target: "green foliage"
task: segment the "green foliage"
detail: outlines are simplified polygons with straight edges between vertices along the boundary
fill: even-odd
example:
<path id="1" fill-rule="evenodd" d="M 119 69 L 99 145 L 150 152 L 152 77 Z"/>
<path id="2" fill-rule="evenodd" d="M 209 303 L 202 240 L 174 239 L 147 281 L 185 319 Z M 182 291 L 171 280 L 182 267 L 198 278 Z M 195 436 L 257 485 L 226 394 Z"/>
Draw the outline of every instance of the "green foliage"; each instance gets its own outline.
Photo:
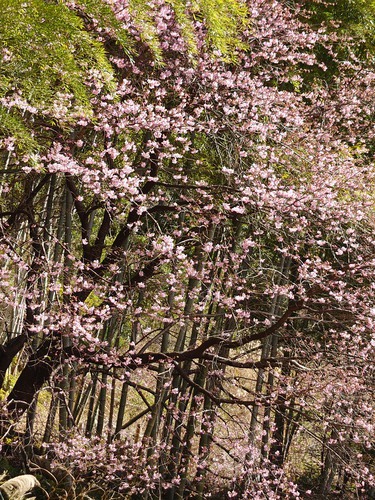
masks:
<path id="1" fill-rule="evenodd" d="M 35 151 L 38 149 L 38 145 L 33 137 L 31 132 L 23 122 L 21 114 L 18 110 L 13 110 L 11 111 L 6 109 L 0 105 L 0 136 L 11 136 L 17 145 L 19 152 L 30 153 Z"/>
<path id="2" fill-rule="evenodd" d="M 191 16 L 189 15 L 187 11 L 184 3 L 179 0 L 166 0 L 171 4 L 173 8 L 180 28 L 189 49 L 192 55 L 195 55 L 197 52 L 197 48 L 196 41 L 194 35 L 194 30 Z"/>
<path id="3" fill-rule="evenodd" d="M 346 34 L 355 39 L 355 44 L 350 48 L 362 57 L 375 56 L 375 0 L 329 0 L 325 2 L 315 0 L 307 2 L 307 6 L 312 15 L 311 21 L 314 25 L 324 23 L 328 29 L 338 33 Z"/>
<path id="4" fill-rule="evenodd" d="M 112 68 L 107 59 L 103 46 L 85 31 L 83 21 L 73 12 L 61 3 L 51 4 L 41 0 L 0 0 L 0 45 L 2 49 L 0 55 L 0 98 L 15 97 L 14 105 L 10 107 L 0 106 L 1 123 L 0 128 L 1 135 L 13 137 L 19 150 L 30 153 L 37 149 L 37 144 L 32 131 L 33 123 L 28 124 L 27 119 L 29 114 L 49 116 L 49 121 L 56 121 L 54 105 L 64 100 L 68 103 L 61 117 L 65 122 L 74 121 L 77 115 L 91 116 L 90 93 L 85 83 L 88 71 L 95 71 L 96 78 L 110 90 L 113 84 Z"/>
<path id="5" fill-rule="evenodd" d="M 249 23 L 248 11 L 245 3 L 238 0 L 194 0 L 188 10 L 186 0 L 166 0 L 173 8 L 179 27 L 188 47 L 190 54 L 194 56 L 197 52 L 193 21 L 195 18 L 205 23 L 207 30 L 207 37 L 211 50 L 219 51 L 224 60 L 236 61 L 236 50 L 245 48 L 246 45 L 241 38 L 244 29 Z M 130 0 L 130 7 L 137 24 L 140 28 L 143 41 L 149 45 L 157 61 L 161 64 L 163 59 L 156 27 L 154 23 L 152 10 L 146 0 Z"/>
<path id="6" fill-rule="evenodd" d="M 109 4 L 102 1 L 94 0 L 81 0 L 75 4 L 83 8 L 83 13 L 91 19 L 95 19 L 98 27 L 105 31 L 111 31 L 115 39 L 119 43 L 126 54 L 131 57 L 132 50 L 134 47 L 134 41 L 118 19 Z"/>
<path id="7" fill-rule="evenodd" d="M 358 30 L 360 33 L 369 28 L 374 24 L 375 2 L 372 0 L 331 0 L 324 2 L 314 0 L 306 3 L 314 14 L 316 20 L 325 21 L 327 24 L 333 22 L 339 21 L 342 29 L 346 29 L 354 31 Z"/>
<path id="8" fill-rule="evenodd" d="M 4 96 L 8 91 L 19 91 L 31 105 L 48 107 L 53 103 L 57 91 L 72 94 L 77 104 L 89 111 L 89 96 L 84 82 L 85 70 L 96 69 L 104 81 L 109 83 L 112 77 L 111 67 L 106 58 L 104 48 L 85 31 L 82 20 L 73 12 L 62 4 L 49 4 L 41 0 L 0 0 L 0 7 L 2 14 L 0 21 L 0 41 L 3 51 L 3 57 L 0 76 L 0 95 Z"/>
<path id="9" fill-rule="evenodd" d="M 105 32 L 120 46 L 129 58 L 135 51 L 135 42 L 121 23 L 108 3 L 98 0 L 78 0 L 73 10 L 62 1 L 52 2 L 45 0 L 0 0 L 0 99 L 16 96 L 12 105 L 0 104 L 0 136 L 11 136 L 19 151 L 31 155 L 41 149 L 35 134 L 35 120 L 29 116 L 43 116 L 43 123 L 58 124 L 60 128 L 74 123 L 79 115 L 89 117 L 93 114 L 90 103 L 91 93 L 90 87 L 86 84 L 88 73 L 94 74 L 97 85 L 110 91 L 114 89 L 114 74 L 103 43 L 97 34 Z M 212 49 L 220 51 L 224 59 L 234 62 L 236 49 L 244 46 L 240 38 L 243 29 L 248 23 L 247 10 L 244 4 L 237 0 L 195 0 L 190 10 L 184 0 L 167 0 L 174 9 L 177 21 L 192 56 L 197 53 L 197 48 L 193 20 L 198 18 L 206 24 L 209 43 Z M 139 29 L 144 42 L 149 46 L 156 62 L 162 65 L 163 57 L 154 16 L 155 12 L 146 0 L 130 0 L 130 10 Z"/>
<path id="10" fill-rule="evenodd" d="M 137 26 L 140 30 L 141 37 L 144 43 L 148 45 L 158 63 L 162 63 L 162 52 L 156 26 L 155 26 L 153 18 L 153 11 L 148 4 L 148 3 L 143 0 L 130 0 L 129 3 L 130 11 L 134 18 Z"/>
<path id="11" fill-rule="evenodd" d="M 232 61 L 236 61 L 236 50 L 246 48 L 246 44 L 241 39 L 241 35 L 249 23 L 248 11 L 245 3 L 237 0 L 194 0 L 193 5 L 193 10 L 198 18 L 202 16 L 207 26 L 208 34 L 208 39 L 212 48 L 219 51 L 225 60 Z"/>
<path id="12" fill-rule="evenodd" d="M 94 291 L 91 291 L 91 292 L 85 301 L 85 304 L 89 307 L 98 307 L 103 303 L 103 299 L 98 296 Z"/>

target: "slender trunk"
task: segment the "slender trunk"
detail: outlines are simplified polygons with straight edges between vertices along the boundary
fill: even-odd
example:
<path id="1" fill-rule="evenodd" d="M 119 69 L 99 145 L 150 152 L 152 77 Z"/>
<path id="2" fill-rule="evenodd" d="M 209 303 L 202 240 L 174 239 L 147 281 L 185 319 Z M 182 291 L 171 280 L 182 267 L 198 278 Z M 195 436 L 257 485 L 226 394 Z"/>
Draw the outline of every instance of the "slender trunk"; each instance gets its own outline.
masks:
<path id="1" fill-rule="evenodd" d="M 114 411 L 116 399 L 116 381 L 115 377 L 112 377 L 111 386 L 110 403 L 108 419 L 107 432 L 107 442 L 110 443 L 112 442 L 113 429 Z"/>
<path id="2" fill-rule="evenodd" d="M 322 449 L 322 463 L 323 463 L 320 480 L 320 488 L 319 488 L 322 498 L 327 498 L 330 493 L 337 469 L 337 459 L 335 455 L 335 445 L 331 444 L 327 445 L 326 442 L 335 442 L 338 438 L 338 434 L 336 429 L 332 429 L 330 435 L 330 439 L 326 439 Z"/>
<path id="3" fill-rule="evenodd" d="M 183 440 L 183 444 L 179 466 L 178 474 L 180 478 L 180 484 L 178 488 L 176 498 L 183 498 L 187 481 L 187 475 L 196 424 L 196 413 L 201 405 L 201 401 L 200 394 L 196 388 L 193 388 L 191 396 L 191 401 L 185 434 Z M 199 386 L 203 387 L 205 382 L 206 370 L 204 365 L 200 365 L 198 370 L 194 378 L 194 382 Z M 193 329 L 191 343 L 193 345 L 195 337 L 198 337 L 198 326 L 195 322 Z M 208 320 L 202 337 L 206 337 L 210 328 L 210 322 Z M 208 317 L 210 317 L 213 311 L 214 304 L 211 300 L 208 310 Z M 182 369 L 188 369 L 186 365 Z"/>
<path id="4" fill-rule="evenodd" d="M 72 413 L 75 424 L 78 425 L 80 421 L 84 411 L 88 399 L 91 391 L 93 382 L 92 380 L 88 383 L 86 388 L 84 390 L 84 378 L 82 378 L 82 382 L 80 391 L 77 390 L 78 396 L 75 401 L 74 407 Z"/>
<path id="5" fill-rule="evenodd" d="M 53 430 L 55 418 L 56 416 L 58 405 L 58 400 L 56 396 L 55 391 L 53 391 L 51 395 L 51 400 L 47 419 L 43 438 L 43 442 L 45 443 L 49 443 Z"/>
<path id="6" fill-rule="evenodd" d="M 204 496 L 206 468 L 204 465 L 209 456 L 213 430 L 214 411 L 211 399 L 205 396 L 204 400 L 203 411 L 204 419 L 201 426 L 201 437 L 200 437 L 198 453 L 200 461 L 199 461 L 195 480 L 197 484 L 196 489 L 196 496 L 197 500 L 202 500 Z M 207 377 L 207 366 L 202 372 L 203 382 Z M 206 383 L 206 390 L 212 390 L 211 383 Z"/>
<path id="7" fill-rule="evenodd" d="M 167 476 L 167 480 L 173 479 L 176 475 L 180 457 L 182 422 L 183 416 L 185 412 L 187 404 L 186 398 L 188 389 L 187 384 L 178 373 L 174 373 L 172 380 L 171 389 L 169 400 L 172 408 L 167 412 L 164 428 L 164 438 L 168 443 L 171 439 L 171 448 Z M 191 278 L 188 283 L 184 311 L 184 317 L 188 318 L 192 312 L 196 298 L 194 294 L 200 286 L 200 280 L 195 278 Z M 189 328 L 189 323 L 187 319 L 179 331 L 174 351 L 183 351 L 188 340 L 187 336 Z M 197 245 L 194 252 L 194 256 L 196 263 L 195 267 L 198 274 L 203 270 L 204 258 L 202 251 L 201 246 Z M 189 346 L 195 344 L 197 331 L 193 324 L 192 333 L 190 337 Z M 174 498 L 175 486 L 168 491 L 166 498 L 170 500 Z M 189 365 L 185 363 L 183 369 L 189 369 Z M 174 406 L 178 406 L 178 412 L 176 416 Z M 198 296 L 201 297 L 202 291 L 201 289 Z"/>
<path id="8" fill-rule="evenodd" d="M 49 259 L 50 229 L 53 211 L 53 200 L 55 195 L 56 175 L 52 175 L 50 179 L 50 184 L 47 198 L 45 204 L 45 208 L 43 212 L 44 225 L 43 236 L 43 251 L 47 259 Z M 39 393 L 36 393 L 34 399 L 27 412 L 26 428 L 25 435 L 26 440 L 31 447 L 32 442 L 32 435 L 34 426 L 34 422 L 37 414 L 37 408 Z M 39 277 L 37 280 L 37 287 L 39 291 L 41 310 L 48 310 L 48 277 Z M 43 340 L 43 335 L 35 335 L 33 339 L 32 346 L 33 350 L 37 349 Z M 42 319 L 40 323 L 40 328 L 44 326 L 44 319 Z"/>
<path id="9" fill-rule="evenodd" d="M 106 373 L 102 373 L 101 386 L 99 395 L 98 418 L 97 424 L 97 428 L 96 432 L 98 436 L 102 435 L 105 423 L 106 409 L 107 398 L 108 388 L 108 381 L 109 377 Z M 108 355 L 112 348 L 112 344 L 115 342 L 119 335 L 118 331 L 119 327 L 118 323 L 119 323 L 117 316 L 115 314 L 111 319 L 107 321 L 105 326 L 103 330 L 103 336 L 102 340 L 107 342 L 107 346 L 106 351 Z"/>
<path id="10" fill-rule="evenodd" d="M 286 420 L 285 433 L 284 460 L 287 460 L 292 441 L 298 429 L 300 420 L 302 415 L 302 411 L 296 411 L 294 397 L 290 402 L 289 408 L 287 412 Z"/>
<path id="11" fill-rule="evenodd" d="M 153 438 L 154 443 L 159 429 L 163 410 L 168 394 L 168 390 L 164 387 L 166 380 L 170 377 L 166 373 L 166 367 L 165 363 L 159 363 L 158 374 L 154 403 L 154 408 L 145 430 L 143 438 L 146 441 Z M 167 352 L 170 344 L 170 328 L 168 325 L 163 331 L 161 347 L 161 352 Z M 168 300 L 169 308 L 172 309 L 175 295 L 171 290 L 169 293 Z M 165 458 L 164 454 L 162 454 L 160 467 L 161 473 L 165 473 L 165 465 L 164 467 Z M 149 455 L 153 454 L 150 446 Z M 164 427 L 164 433 L 167 431 Z"/>
<path id="12" fill-rule="evenodd" d="M 275 427 L 272 437 L 272 440 L 269 457 L 272 463 L 280 467 L 283 465 L 286 457 L 287 433 L 287 426 L 289 410 L 287 406 L 285 397 L 281 390 L 284 384 L 281 379 L 282 386 L 279 390 L 279 395 L 274 407 L 275 415 L 274 421 Z M 284 362 L 281 368 L 281 377 L 283 378 L 290 374 L 290 363 Z M 289 351 L 284 351 L 284 355 L 288 356 Z"/>
<path id="13" fill-rule="evenodd" d="M 90 391 L 89 407 L 88 409 L 86 425 L 86 429 L 85 433 L 87 437 L 91 437 L 92 432 L 94 424 L 95 414 L 95 398 L 98 379 L 98 376 L 96 372 L 92 377 L 92 383 Z"/>
<path id="14" fill-rule="evenodd" d="M 8 338 L 6 343 L 0 347 L 0 389 L 3 385 L 6 372 L 11 365 L 14 358 L 22 349 L 27 341 L 28 337 L 23 327 L 26 305 L 25 295 L 26 295 L 27 288 L 25 284 L 26 280 L 27 271 L 20 267 L 17 270 L 15 278 L 15 287 L 16 291 L 14 300 L 16 305 L 12 307 L 11 312 L 10 327 L 10 331 L 7 336 Z M 17 240 L 20 244 L 24 243 L 27 237 L 27 223 L 23 222 L 17 236 Z M 16 336 L 12 338 L 15 334 Z"/>
<path id="15" fill-rule="evenodd" d="M 249 441 L 250 445 L 254 445 L 256 441 L 257 435 L 259 410 L 262 402 L 255 399 L 255 403 L 253 407 L 250 423 L 249 432 Z M 273 335 L 272 337 L 264 339 L 262 343 L 261 360 L 266 359 L 271 355 L 276 357 L 278 345 L 278 335 Z M 264 411 L 263 424 L 262 449 L 262 455 L 265 456 L 269 437 L 271 409 L 270 403 L 266 403 Z M 279 271 L 276 281 L 277 286 L 283 284 L 288 277 L 290 266 L 290 259 L 283 258 L 280 264 Z M 261 397 L 265 380 L 266 372 L 264 368 L 258 368 L 255 390 L 255 398 Z M 270 310 L 271 316 L 277 316 L 280 310 L 282 299 L 278 294 L 273 299 Z M 274 379 L 271 370 L 268 374 L 268 393 L 271 393 Z"/>
<path id="16" fill-rule="evenodd" d="M 272 369 L 268 372 L 267 383 L 267 398 L 264 411 L 262 440 L 261 455 L 265 458 L 267 458 L 269 453 L 269 443 L 271 424 L 271 412 L 272 406 L 271 397 L 274 387 L 274 380 L 275 378 Z M 278 348 L 278 339 L 277 335 L 273 335 L 270 340 L 271 345 L 269 353 L 270 357 L 276 357 Z M 282 445 L 282 439 L 281 441 L 281 447 Z"/>
<path id="17" fill-rule="evenodd" d="M 191 452 L 196 425 L 196 414 L 201 404 L 200 398 L 196 389 L 192 389 L 191 401 L 185 434 L 183 440 L 183 446 L 179 465 L 178 474 L 180 478 L 180 483 L 176 492 L 176 499 L 181 499 L 184 497 L 187 481 L 188 468 L 189 466 Z M 200 369 L 193 380 L 198 385 L 203 386 L 204 384 L 206 373 L 204 369 Z"/>
<path id="18" fill-rule="evenodd" d="M 115 434 L 112 438 L 118 438 L 120 437 L 120 433 L 123 427 L 126 405 L 128 393 L 129 385 L 125 382 L 123 382 L 121 390 L 121 392 L 117 417 L 115 430 Z"/>
<path id="19" fill-rule="evenodd" d="M 259 423 L 258 418 L 261 402 L 255 399 L 250 421 L 249 434 L 249 441 L 250 445 L 254 445 L 257 435 L 257 428 Z M 264 382 L 265 374 L 265 368 L 259 368 L 258 370 L 255 388 L 255 396 L 256 398 L 260 396 L 262 392 Z M 265 359 L 269 357 L 270 345 L 270 338 L 265 338 L 262 343 L 261 360 Z"/>
<path id="20" fill-rule="evenodd" d="M 68 427 L 68 421 L 69 415 L 67 402 L 69 398 L 70 378 L 71 375 L 69 367 L 65 362 L 62 368 L 62 379 L 60 385 L 59 425 L 60 432 L 63 437 Z M 69 282 L 70 277 L 71 261 L 69 255 L 72 239 L 72 218 L 73 200 L 71 192 L 66 187 L 66 194 L 65 192 L 66 200 L 65 205 L 66 209 L 65 214 L 65 237 L 64 241 L 65 245 L 64 259 L 65 277 Z M 70 339 L 65 335 L 62 340 L 64 349 L 65 348 L 69 347 L 71 343 Z M 63 299 L 66 304 L 70 299 L 70 295 L 64 295 Z"/>
<path id="21" fill-rule="evenodd" d="M 101 385 L 98 398 L 98 416 L 97 420 L 96 433 L 98 437 L 102 436 L 103 431 L 105 422 L 106 408 L 107 395 L 107 391 L 108 375 L 103 373 L 101 377 Z"/>
<path id="22" fill-rule="evenodd" d="M 116 423 L 115 432 L 113 438 L 120 438 L 120 433 L 123 427 L 125 413 L 129 386 L 125 380 L 122 385 L 118 411 Z M 134 324 L 132 326 L 131 342 L 135 344 L 137 341 L 138 331 L 140 327 L 140 323 L 138 318 L 135 318 Z M 137 308 L 141 307 L 143 302 L 144 296 L 143 292 L 140 292 L 138 297 L 137 304 Z"/>

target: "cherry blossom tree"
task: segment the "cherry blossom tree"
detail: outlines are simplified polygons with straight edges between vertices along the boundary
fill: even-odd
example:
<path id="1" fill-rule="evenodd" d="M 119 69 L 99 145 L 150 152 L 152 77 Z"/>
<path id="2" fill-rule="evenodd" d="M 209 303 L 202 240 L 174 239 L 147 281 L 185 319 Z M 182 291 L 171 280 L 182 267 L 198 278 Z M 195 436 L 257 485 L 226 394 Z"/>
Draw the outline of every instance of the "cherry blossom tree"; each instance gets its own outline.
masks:
<path id="1" fill-rule="evenodd" d="M 41 101 L 16 86 L 0 98 L 8 119 L 1 137 L 1 306 L 2 344 L 0 358 L 3 450 L 12 459 L 21 457 L 28 472 L 38 470 L 56 478 L 56 494 L 74 498 L 84 491 L 103 497 L 111 491 L 115 498 L 308 498 L 312 491 L 325 498 L 334 490 L 365 497 L 373 486 L 373 395 L 374 337 L 373 138 L 375 74 L 369 60 L 355 52 L 355 43 L 346 32 L 314 24 L 306 6 L 256 0 L 247 5 L 229 1 L 226 11 L 217 10 L 221 3 L 204 1 L 181 7 L 182 2 L 155 1 L 147 4 L 118 0 L 111 2 L 62 2 L 60 8 L 77 20 L 77 58 L 70 63 L 77 77 L 74 84 L 47 83 L 59 91 Z M 225 23 L 229 12 L 237 12 L 238 38 Z M 3 49 L 3 62 L 12 64 L 20 52 Z M 224 26 L 220 39 L 214 26 Z"/>

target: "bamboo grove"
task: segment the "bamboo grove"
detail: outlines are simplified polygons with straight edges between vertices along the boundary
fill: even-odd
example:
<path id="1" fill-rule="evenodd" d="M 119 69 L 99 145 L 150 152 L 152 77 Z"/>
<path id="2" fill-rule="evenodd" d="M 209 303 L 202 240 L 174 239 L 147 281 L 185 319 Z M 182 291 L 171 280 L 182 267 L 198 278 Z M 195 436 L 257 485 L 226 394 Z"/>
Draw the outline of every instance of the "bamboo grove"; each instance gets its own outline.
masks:
<path id="1" fill-rule="evenodd" d="M 296 2 L 215 0 L 95 1 L 0 0 L 0 118 L 0 298 L 1 466 L 9 472 L 16 470 L 36 474 L 50 498 L 140 498 L 144 499 L 221 498 L 275 499 L 282 498 L 372 498 L 374 494 L 374 278 L 375 272 L 373 139 L 375 91 L 372 34 L 373 6 L 362 2 Z"/>

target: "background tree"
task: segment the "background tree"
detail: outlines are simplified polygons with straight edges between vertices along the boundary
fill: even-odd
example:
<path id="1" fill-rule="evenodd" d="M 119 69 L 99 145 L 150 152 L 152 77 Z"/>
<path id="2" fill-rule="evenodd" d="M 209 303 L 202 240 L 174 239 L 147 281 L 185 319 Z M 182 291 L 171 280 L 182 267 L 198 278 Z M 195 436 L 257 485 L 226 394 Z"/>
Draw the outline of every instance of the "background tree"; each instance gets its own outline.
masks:
<path id="1" fill-rule="evenodd" d="M 296 497 L 313 489 L 326 498 L 334 488 L 364 494 L 371 487 L 372 408 L 374 241 L 372 237 L 373 173 L 369 145 L 373 134 L 374 76 L 369 60 L 336 50 L 340 31 L 319 29 L 285 4 L 258 0 L 245 8 L 244 3 L 199 2 L 187 7 L 181 2 L 88 2 L 63 3 L 29 2 L 23 17 L 8 3 L 3 26 L 17 20 L 14 38 L 5 32 L 3 80 L 16 82 L 2 94 L 1 103 L 7 116 L 2 135 L 1 284 L 3 343 L 0 354 L 3 399 L 2 426 L 4 449 L 12 461 L 22 456 L 23 466 L 59 478 L 63 466 L 67 472 L 54 493 L 75 496 L 85 491 L 98 496 L 160 498 L 207 497 L 273 498 Z M 336 72 L 327 71 L 319 52 L 323 45 L 330 52 Z M 23 25 L 30 31 L 30 50 L 22 56 Z M 32 81 L 37 80 L 43 91 L 34 97 Z M 57 24 L 44 22 L 46 12 Z M 21 77 L 32 60 L 26 80 Z M 351 46 L 342 36 L 341 46 Z"/>

